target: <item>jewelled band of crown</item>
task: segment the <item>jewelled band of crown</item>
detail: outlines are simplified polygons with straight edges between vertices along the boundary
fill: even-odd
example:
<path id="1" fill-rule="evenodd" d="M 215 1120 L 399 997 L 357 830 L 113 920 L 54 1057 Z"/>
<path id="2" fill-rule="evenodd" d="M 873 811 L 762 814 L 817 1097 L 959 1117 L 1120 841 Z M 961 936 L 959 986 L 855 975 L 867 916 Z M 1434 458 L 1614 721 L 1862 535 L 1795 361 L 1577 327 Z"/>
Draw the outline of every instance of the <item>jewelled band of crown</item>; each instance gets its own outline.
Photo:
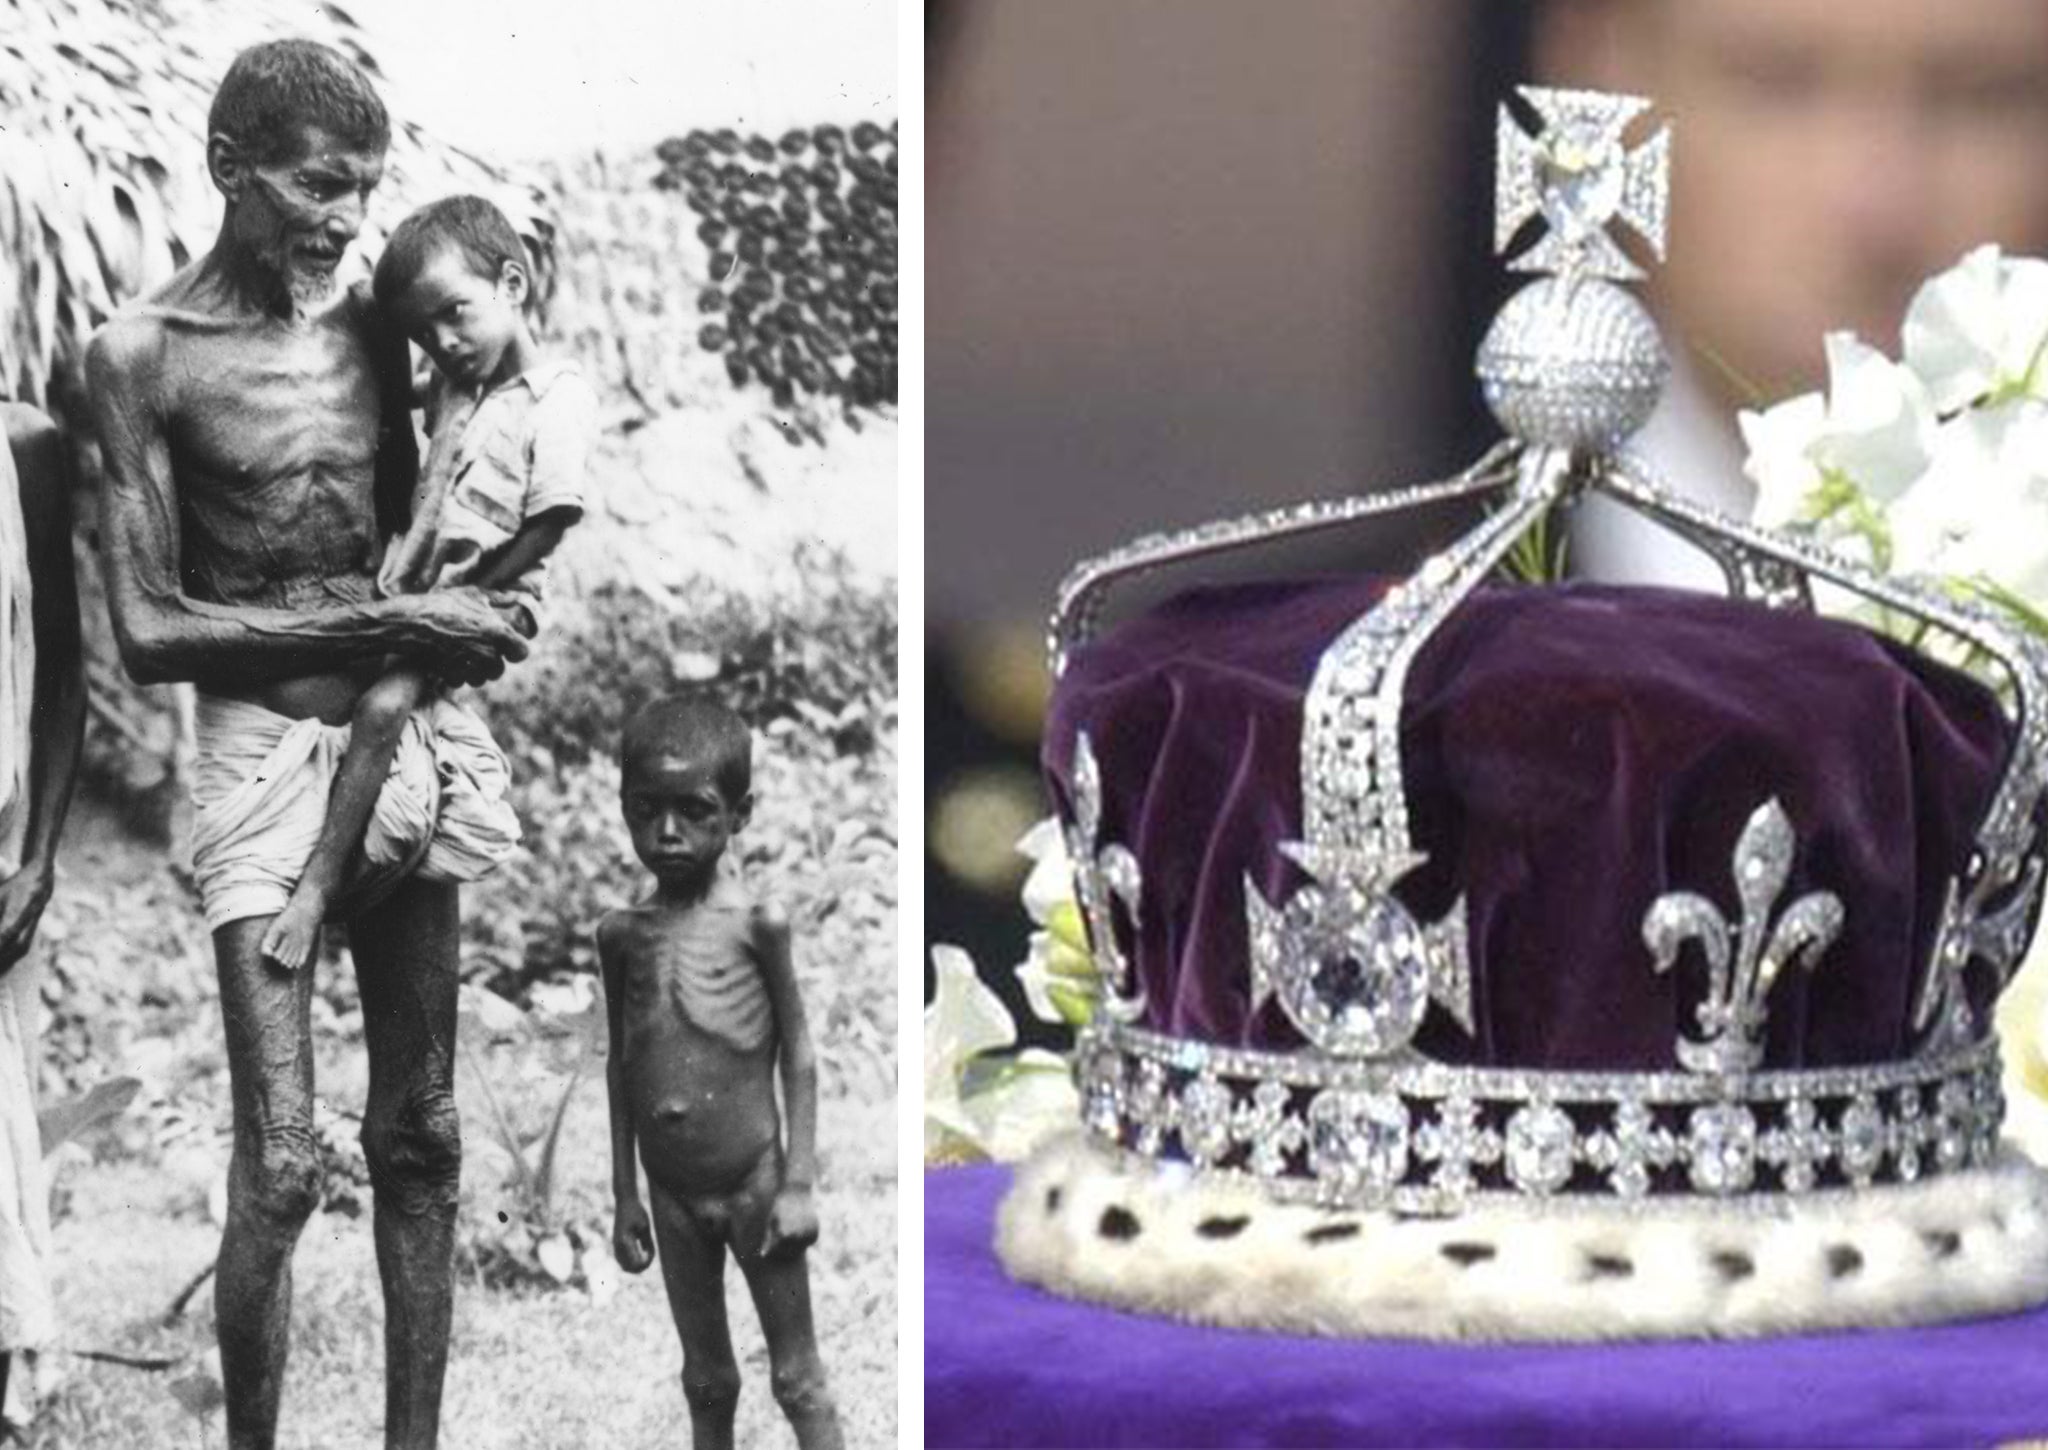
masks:
<path id="1" fill-rule="evenodd" d="M 1457 1067 L 1415 1058 L 1383 1062 L 1221 1047 L 1112 1022 L 1087 1028 L 1076 1056 L 1084 1129 L 1094 1141 L 1134 1157 L 1190 1165 L 1205 1178 L 1253 1185 L 1277 1201 L 1434 1215 L 1493 1201 L 1594 1198 L 1651 1205 L 1691 1197 L 1774 1212 L 1785 1203 L 1978 1168 L 1992 1162 L 2004 1110 L 1995 1037 L 1940 1055 L 1855 1067 L 1751 1072 L 1732 1077 L 1696 1072 L 1573 1072 Z"/>
<path id="2" fill-rule="evenodd" d="M 1098 1142 L 1138 1156 L 1183 1161 L 1208 1175 L 1252 1181 L 1275 1197 L 1336 1207 L 1448 1213 L 1479 1197 L 1597 1196 L 1628 1200 L 1692 1195 L 1763 1202 L 1917 1179 L 1990 1163 L 2003 1113 L 1996 1037 L 1920 1051 L 1905 1060 L 1849 1067 L 1760 1071 L 1767 990 L 1783 966 L 1815 967 L 1840 931 L 1843 909 L 1829 892 L 1808 892 L 1773 915 L 1790 876 L 1797 842 L 1787 812 L 1774 798 L 1753 811 L 1734 845 L 1730 869 L 1741 911 L 1733 930 L 1717 904 L 1692 892 L 1669 892 L 1652 903 L 1642 926 L 1652 971 L 1671 971 L 1684 944 L 1696 938 L 1707 961 L 1709 988 L 1696 1013 L 1702 1035 L 1675 1044 L 1682 1072 L 1575 1072 L 1447 1065 L 1415 1058 L 1369 1063 L 1323 1054 L 1232 1050 L 1107 1023 L 1089 1031 L 1076 1058 L 1084 1121 Z"/>

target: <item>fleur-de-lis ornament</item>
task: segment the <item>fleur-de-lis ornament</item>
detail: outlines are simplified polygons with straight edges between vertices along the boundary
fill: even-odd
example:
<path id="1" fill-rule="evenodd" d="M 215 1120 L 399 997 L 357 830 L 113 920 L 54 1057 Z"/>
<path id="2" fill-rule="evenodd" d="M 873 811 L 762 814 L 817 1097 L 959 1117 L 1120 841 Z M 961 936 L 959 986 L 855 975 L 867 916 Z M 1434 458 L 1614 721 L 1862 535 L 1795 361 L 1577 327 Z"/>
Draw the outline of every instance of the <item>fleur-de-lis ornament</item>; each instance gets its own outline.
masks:
<path id="1" fill-rule="evenodd" d="M 1812 970 L 1840 930 L 1845 916 L 1839 897 L 1817 890 L 1797 899 L 1773 922 L 1770 913 L 1788 881 L 1794 849 L 1793 830 L 1783 806 L 1773 797 L 1753 812 L 1738 839 L 1732 867 L 1742 916 L 1733 930 L 1719 907 L 1696 893 L 1676 892 L 1659 897 L 1645 916 L 1642 933 L 1658 972 L 1671 970 L 1685 942 L 1696 939 L 1708 961 L 1708 992 L 1696 1013 L 1701 1040 L 1679 1039 L 1677 1057 L 1686 1069 L 1721 1076 L 1754 1069 L 1763 1059 L 1767 995 L 1778 975 L 1788 964 Z"/>
<path id="2" fill-rule="evenodd" d="M 1117 937 L 1114 904 L 1121 901 L 1135 936 L 1139 920 L 1141 885 L 1138 863 L 1129 849 L 1118 843 L 1103 843 L 1101 771 L 1086 731 L 1077 736 L 1072 769 L 1073 820 L 1067 827 L 1067 850 L 1074 867 L 1077 903 L 1087 924 L 1093 956 L 1105 984 L 1099 1007 L 1112 1020 L 1130 1022 L 1143 1013 L 1144 993 L 1131 990 L 1131 965 Z"/>

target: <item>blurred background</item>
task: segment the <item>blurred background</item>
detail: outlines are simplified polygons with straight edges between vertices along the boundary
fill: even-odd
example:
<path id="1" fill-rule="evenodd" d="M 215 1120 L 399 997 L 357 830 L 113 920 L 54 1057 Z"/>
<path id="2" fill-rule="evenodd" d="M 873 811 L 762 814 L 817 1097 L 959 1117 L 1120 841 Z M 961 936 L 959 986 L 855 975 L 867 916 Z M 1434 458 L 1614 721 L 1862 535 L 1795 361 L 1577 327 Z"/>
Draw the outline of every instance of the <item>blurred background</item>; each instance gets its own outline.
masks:
<path id="1" fill-rule="evenodd" d="M 617 733 L 626 714 L 657 692 L 714 692 L 755 728 L 757 810 L 735 849 L 758 889 L 787 902 L 820 1069 L 821 1247 L 812 1284 L 821 1342 L 854 1443 L 895 1442 L 896 716 L 896 6 L 889 0 L 765 0 L 745 7 L 546 0 L 0 0 L 0 396 L 53 414 L 69 447 L 90 694 L 87 764 L 37 948 L 45 959 L 40 1101 L 56 1106 L 126 1083 L 134 1106 L 54 1150 L 55 1269 L 66 1351 L 49 1357 L 63 1378 L 27 1437 L 32 1447 L 218 1443 L 209 1275 L 224 1207 L 229 1098 L 210 943 L 185 862 L 190 690 L 130 684 L 112 648 L 101 580 L 97 450 L 82 404 L 85 341 L 107 317 L 212 245 L 223 211 L 204 170 L 206 109 L 233 56 L 257 41 L 302 34 L 339 48 L 368 72 L 394 117 L 393 148 L 349 267 L 363 277 L 392 225 L 426 200 L 471 191 L 498 202 L 524 237 L 539 285 L 535 323 L 543 355 L 578 359 L 602 403 L 585 513 L 557 559 L 554 619 L 529 660 L 471 699 L 508 753 L 526 844 L 496 875 L 464 892 L 464 1008 L 456 1084 L 466 1128 L 456 1334 L 447 1393 L 448 1438 L 469 1446 L 657 1443 L 682 1417 L 678 1349 L 658 1274 L 627 1280 L 612 1262 L 602 1016 L 594 996 L 593 923 L 645 889 L 618 816 Z M 295 1344 L 284 1445 L 379 1445 L 380 1300 L 357 1133 L 366 1084 L 362 1015 L 343 931 L 329 932 L 312 999 L 324 1205 L 296 1256 Z M 748 1375 L 740 1443 L 783 1436 L 754 1315 L 733 1275 L 735 1343 Z"/>
<path id="2" fill-rule="evenodd" d="M 1140 533 L 1293 501 L 1421 481 L 1457 470 L 1494 437 L 1469 373 L 1483 327 L 1516 280 L 1490 255 L 1494 109 L 1517 82 L 1580 84 L 1651 97 L 1656 109 L 1627 139 L 1673 125 L 1671 255 L 1645 286 L 1675 362 L 1674 382 L 1638 445 L 1684 491 L 1738 512 L 1749 506 L 1733 412 L 1820 385 L 1825 331 L 1844 327 L 1887 349 L 1916 284 L 1985 240 L 2036 253 L 2048 243 L 2048 8 L 2033 0 L 1879 0 L 1848 7 L 1825 0 L 1296 1 L 1281 9 L 1220 0 L 927 0 L 927 941 L 965 945 L 1028 1034 L 1035 1031 L 1010 968 L 1025 955 L 1016 839 L 1045 809 L 1034 760 L 1045 689 L 1042 629 L 1058 580 L 1073 562 Z M 1713 585 L 1690 548 L 1589 507 L 1573 526 L 1573 569 L 1599 578 Z M 1396 569 L 1465 520 L 1437 515 L 1256 563 L 1264 568 Z"/>

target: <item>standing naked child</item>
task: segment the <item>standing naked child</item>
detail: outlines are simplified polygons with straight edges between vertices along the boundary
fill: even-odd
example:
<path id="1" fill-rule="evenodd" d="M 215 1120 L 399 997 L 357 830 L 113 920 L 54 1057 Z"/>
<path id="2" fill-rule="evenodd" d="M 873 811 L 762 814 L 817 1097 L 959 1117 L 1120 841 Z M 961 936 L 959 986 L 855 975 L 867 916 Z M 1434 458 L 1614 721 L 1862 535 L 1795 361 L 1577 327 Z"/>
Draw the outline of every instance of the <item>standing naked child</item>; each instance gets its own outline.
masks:
<path id="1" fill-rule="evenodd" d="M 720 861 L 751 810 L 751 742 L 744 724 L 716 703 L 670 699 L 643 708 L 627 725 L 622 750 L 622 805 L 635 851 L 656 879 L 646 903 L 607 914 L 597 932 L 612 1046 L 608 1067 L 618 1260 L 631 1273 L 647 1268 L 658 1240 L 664 1279 L 684 1351 L 683 1384 L 697 1450 L 731 1447 L 740 1382 L 725 1311 L 724 1260 L 729 1248 L 746 1279 L 770 1353 L 772 1390 L 804 1450 L 838 1450 L 841 1432 L 815 1342 L 804 1249 L 818 1237 L 813 1202 L 816 1084 L 812 1050 L 791 964 L 787 924 L 778 913 L 750 897 Z M 789 1124 L 785 1148 L 773 1085 L 778 1059 Z M 636 1141 L 653 1205 L 652 1225 L 637 1188 Z"/>
<path id="2" fill-rule="evenodd" d="M 540 362 L 523 312 L 530 286 L 523 246 L 504 215 L 482 198 L 456 197 L 434 202 L 406 218 L 392 233 L 376 268 L 373 289 L 378 303 L 437 368 L 426 401 L 430 440 L 408 530 L 390 541 L 378 585 L 389 596 L 465 584 L 505 592 L 527 637 L 537 632 L 546 560 L 582 512 L 585 464 L 596 425 L 596 398 L 573 362 Z M 410 716 L 437 681 L 419 667 L 396 660 L 360 697 L 320 837 L 301 878 L 262 943 L 263 955 L 287 971 L 300 969 L 312 955 L 320 928 L 360 846 Z"/>

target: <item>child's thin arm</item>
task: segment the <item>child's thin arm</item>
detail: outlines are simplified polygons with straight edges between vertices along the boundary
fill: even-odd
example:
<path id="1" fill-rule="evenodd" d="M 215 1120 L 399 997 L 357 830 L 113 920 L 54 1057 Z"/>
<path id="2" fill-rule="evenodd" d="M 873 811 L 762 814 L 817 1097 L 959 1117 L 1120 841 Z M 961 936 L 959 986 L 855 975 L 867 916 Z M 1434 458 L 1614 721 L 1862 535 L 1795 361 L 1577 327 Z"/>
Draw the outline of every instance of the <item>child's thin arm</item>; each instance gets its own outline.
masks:
<path id="1" fill-rule="evenodd" d="M 610 919 L 600 924 L 596 934 L 608 1029 L 606 1075 L 611 1135 L 615 1219 L 614 1240 L 615 1258 L 630 1272 L 640 1272 L 652 1259 L 651 1225 L 639 1195 L 634 1135 L 624 1079 L 623 995 L 619 957 L 622 952 Z"/>
<path id="2" fill-rule="evenodd" d="M 786 918 L 777 910 L 762 908 L 756 914 L 755 943 L 776 1016 L 782 1087 L 788 1118 L 785 1185 L 806 1190 L 814 1186 L 816 1174 L 816 1074 L 813 1050 L 791 960 L 789 927 Z"/>
<path id="3" fill-rule="evenodd" d="M 564 506 L 546 510 L 526 520 L 512 538 L 492 554 L 470 581 L 479 588 L 498 589 L 511 585 L 554 552 L 568 530 L 580 517 L 580 510 Z"/>

